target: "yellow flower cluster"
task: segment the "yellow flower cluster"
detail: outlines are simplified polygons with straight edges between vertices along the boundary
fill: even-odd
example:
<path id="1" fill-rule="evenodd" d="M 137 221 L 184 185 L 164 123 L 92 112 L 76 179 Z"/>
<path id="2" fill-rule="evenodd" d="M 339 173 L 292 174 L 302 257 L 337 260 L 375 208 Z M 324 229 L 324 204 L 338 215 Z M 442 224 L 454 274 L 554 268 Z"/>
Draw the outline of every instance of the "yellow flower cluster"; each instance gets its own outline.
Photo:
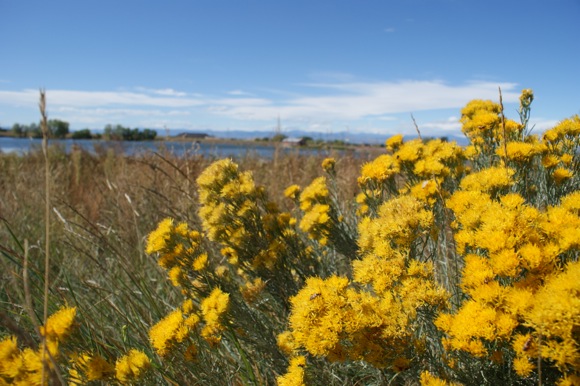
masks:
<path id="1" fill-rule="evenodd" d="M 239 172 L 238 165 L 229 159 L 224 159 L 213 163 L 198 177 L 197 181 L 199 188 L 199 198 L 201 206 L 199 214 L 203 222 L 203 226 L 209 239 L 220 242 L 235 239 L 241 242 L 248 237 L 246 230 L 247 226 L 257 221 L 258 210 L 256 202 L 262 191 L 255 186 L 251 173 L 247 172 Z"/>
<path id="2" fill-rule="evenodd" d="M 390 255 L 392 250 L 399 247 L 404 248 L 409 248 L 414 240 L 424 234 L 428 233 L 434 219 L 432 212 L 426 208 L 424 203 L 409 195 L 403 195 L 385 202 L 380 206 L 377 218 L 366 217 L 361 220 L 359 224 L 359 235 L 358 244 L 363 254 L 372 254 L 376 256 L 383 257 Z"/>
<path id="3" fill-rule="evenodd" d="M 534 371 L 538 356 L 553 362 L 564 377 L 578 376 L 578 343 L 574 340 L 572 331 L 579 326 L 580 272 L 576 261 L 580 240 L 579 192 L 575 192 L 563 198 L 559 206 L 550 206 L 544 212 L 526 203 L 525 198 L 516 193 L 509 193 L 492 198 L 486 191 L 493 184 L 480 177 L 479 182 L 460 185 L 473 190 L 457 191 L 446 203 L 455 215 L 455 239 L 458 253 L 465 256 L 461 287 L 468 297 L 455 312 L 441 314 L 435 324 L 448 336 L 442 340 L 448 352 L 465 351 L 476 357 L 492 359 L 499 346 L 511 347 L 514 354 L 513 367 L 518 376 L 527 377 Z"/>
<path id="4" fill-rule="evenodd" d="M 278 386 L 305 386 L 304 380 L 305 376 L 306 358 L 303 356 L 296 356 L 291 359 L 289 367 L 286 374 L 277 378 L 277 382 Z"/>
<path id="5" fill-rule="evenodd" d="M 40 327 L 40 332 L 45 338 L 44 342 L 47 346 L 42 345 L 36 350 L 27 347 L 22 350 L 18 349 L 17 339 L 12 336 L 6 337 L 0 341 L 0 384 L 33 385 L 39 385 L 43 384 L 43 374 L 44 376 L 44 385 L 49 378 L 49 372 L 54 368 L 50 357 L 56 360 L 60 358 L 60 346 L 63 342 L 73 331 L 75 328 L 76 307 L 63 307 L 49 317 L 45 325 Z"/>
<path id="6" fill-rule="evenodd" d="M 165 356 L 172 351 L 175 345 L 184 341 L 189 335 L 191 330 L 197 326 L 200 320 L 199 314 L 193 312 L 193 302 L 190 300 L 186 300 L 183 306 L 170 313 L 151 328 L 149 333 L 151 344 L 160 356 Z"/>
<path id="7" fill-rule="evenodd" d="M 83 354 L 73 356 L 70 370 L 69 371 L 69 382 L 73 385 L 84 385 L 90 382 L 110 380 L 115 377 L 115 366 L 99 355 L 93 355 L 89 353 L 81 353 Z"/>
<path id="8" fill-rule="evenodd" d="M 141 351 L 132 348 L 127 354 L 118 359 L 115 365 L 115 369 L 116 379 L 122 384 L 134 384 L 145 376 L 151 365 L 149 358 Z"/>
<path id="9" fill-rule="evenodd" d="M 416 139 L 404 142 L 402 135 L 396 135 L 386 141 L 387 148 L 393 154 L 385 154 L 378 157 L 374 160 L 363 165 L 358 183 L 362 191 L 357 197 L 357 202 L 360 206 L 359 215 L 375 214 L 378 207 L 383 202 L 402 193 L 409 192 L 415 197 L 433 206 L 445 189 L 452 189 L 452 180 L 457 179 L 465 170 L 463 163 L 464 156 L 462 148 L 455 143 L 436 139 L 425 142 L 420 139 Z"/>
<path id="10" fill-rule="evenodd" d="M 161 221 L 156 229 L 150 233 L 147 239 L 146 252 L 150 254 L 158 254 L 158 264 L 168 271 L 168 275 L 173 285 L 187 288 L 189 283 L 202 273 L 208 267 L 208 256 L 201 244 L 202 236 L 198 231 L 189 229 L 188 225 L 184 222 L 175 224 L 173 220 L 168 218 Z"/>
<path id="11" fill-rule="evenodd" d="M 218 288 L 215 288 L 208 297 L 203 300 L 201 304 L 201 311 L 205 324 L 201 332 L 201 336 L 211 344 L 216 344 L 220 342 L 222 332 L 226 327 L 223 322 L 229 306 L 229 294 L 225 293 Z"/>
<path id="12" fill-rule="evenodd" d="M 277 382 L 281 385 L 324 384 L 324 373 L 348 379 L 355 365 L 377 368 L 377 379 L 398 376 L 401 384 L 446 385 L 540 381 L 547 383 L 572 384 L 579 379 L 580 277 L 580 194 L 578 190 L 580 117 L 565 120 L 539 138 L 526 131 L 533 92 L 524 90 L 520 99 L 520 123 L 504 118 L 503 105 L 489 101 L 473 100 L 460 112 L 463 131 L 471 142 L 466 148 L 442 139 L 404 141 L 401 134 L 386 140 L 386 152 L 361 167 L 355 208 L 336 199 L 337 160 L 332 158 L 323 159 L 321 167 L 327 173 L 303 188 L 291 184 L 283 193 L 295 203 L 293 214 L 283 213 L 267 199 L 265 190 L 255 185 L 251 173 L 241 171 L 232 160 L 217 160 L 198 177 L 202 234 L 166 219 L 148 237 L 147 253 L 159 253 L 161 266 L 169 270 L 170 280 L 184 288 L 196 289 L 185 293 L 190 298 L 149 330 L 151 345 L 164 360 L 180 358 L 191 360 L 204 357 L 197 350 L 209 350 L 240 366 L 240 383 Z M 257 364 L 249 353 L 256 352 L 267 365 Z M 192 330 L 199 330 L 200 339 L 191 343 Z M 281 370 L 282 354 L 289 358 Z"/>
<path id="13" fill-rule="evenodd" d="M 299 197 L 300 209 L 305 213 L 299 224 L 300 229 L 308 234 L 311 238 L 320 241 L 324 246 L 328 241 L 328 237 L 331 235 L 333 223 L 331 220 L 332 210 L 330 203 L 330 194 L 327 185 L 327 181 L 325 177 L 318 177 L 308 186 L 303 190 Z"/>

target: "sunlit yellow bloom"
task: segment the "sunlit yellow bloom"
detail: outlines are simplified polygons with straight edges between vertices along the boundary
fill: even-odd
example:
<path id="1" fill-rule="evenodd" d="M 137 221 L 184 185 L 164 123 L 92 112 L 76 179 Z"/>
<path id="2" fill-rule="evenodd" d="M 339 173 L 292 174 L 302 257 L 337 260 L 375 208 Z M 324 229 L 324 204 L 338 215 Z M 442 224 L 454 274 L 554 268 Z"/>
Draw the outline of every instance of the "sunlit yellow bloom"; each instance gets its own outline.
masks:
<path id="1" fill-rule="evenodd" d="M 150 361 L 146 354 L 136 349 L 131 349 L 128 354 L 118 359 L 115 366 L 116 376 L 117 380 L 123 384 L 132 383 L 141 379 L 150 367 Z"/>
<path id="2" fill-rule="evenodd" d="M 200 271 L 204 269 L 208 266 L 208 257 L 206 253 L 203 253 L 196 258 L 193 263 L 193 270 L 198 271 Z"/>
<path id="3" fill-rule="evenodd" d="M 163 356 L 168 354 L 174 345 L 183 341 L 188 335 L 190 330 L 195 327 L 200 318 L 195 315 L 191 315 L 192 318 L 188 320 L 185 319 L 183 313 L 179 308 L 170 313 L 151 328 L 149 333 L 151 344 L 156 350 L 159 355 Z M 185 307 L 189 309 L 191 307 Z"/>
<path id="4" fill-rule="evenodd" d="M 404 162 L 413 163 L 419 159 L 422 153 L 423 149 L 423 142 L 419 139 L 413 139 L 401 145 L 399 149 L 394 153 L 394 158 L 400 162 Z"/>
<path id="5" fill-rule="evenodd" d="M 158 226 L 156 230 L 152 231 L 149 235 L 147 239 L 146 253 L 151 254 L 158 252 L 160 252 L 165 248 L 170 237 L 171 230 L 173 226 L 173 219 L 168 218 L 161 221 Z"/>
<path id="6" fill-rule="evenodd" d="M 221 338 L 221 333 L 225 327 L 222 323 L 229 306 L 229 294 L 222 291 L 218 288 L 214 288 L 208 297 L 202 300 L 200 307 L 201 312 L 206 325 L 203 327 L 201 334 L 203 338 L 207 340 L 211 344 L 217 344 Z"/>
<path id="7" fill-rule="evenodd" d="M 552 168 L 558 165 L 560 161 L 560 159 L 557 155 L 551 154 L 545 154 L 542 159 L 542 163 L 545 168 Z"/>
<path id="8" fill-rule="evenodd" d="M 364 186 L 370 182 L 377 184 L 381 184 L 391 177 L 398 173 L 400 169 L 398 163 L 394 157 L 387 154 L 383 154 L 372 161 L 363 165 L 361 171 L 361 175 L 358 180 L 359 181 L 359 185 Z"/>
<path id="9" fill-rule="evenodd" d="M 335 168 L 336 160 L 333 158 L 329 157 L 324 159 L 321 165 L 324 171 L 328 173 L 333 173 Z"/>
<path id="10" fill-rule="evenodd" d="M 311 207 L 317 203 L 325 202 L 329 196 L 329 191 L 327 186 L 325 177 L 318 177 L 312 181 L 310 185 L 305 188 L 300 195 L 300 209 L 304 211 L 308 211 Z"/>
<path id="11" fill-rule="evenodd" d="M 74 325 L 76 314 L 76 307 L 64 307 L 50 316 L 47 321 L 45 326 L 41 328 L 41 333 L 49 339 L 56 339 L 61 340 L 68 336 L 75 325 Z"/>
<path id="12" fill-rule="evenodd" d="M 284 192 L 284 196 L 291 199 L 297 199 L 301 191 L 301 190 L 300 186 L 296 185 L 292 185 L 288 187 L 287 187 Z"/>
<path id="13" fill-rule="evenodd" d="M 535 365 L 527 358 L 523 357 L 516 357 L 513 362 L 513 366 L 515 371 L 518 375 L 522 377 L 526 377 L 530 375 L 535 369 Z"/>
<path id="14" fill-rule="evenodd" d="M 460 384 L 452 382 L 449 382 L 434 375 L 433 375 L 427 371 L 423 371 L 421 374 L 420 378 L 420 382 L 421 386 L 459 386 Z"/>
<path id="15" fill-rule="evenodd" d="M 390 200 L 381 205 L 378 212 L 378 218 L 374 219 L 363 219 L 359 224 L 359 238 L 358 242 L 360 247 L 363 252 L 375 250 L 374 253 L 379 254 L 378 250 L 380 247 L 381 240 L 403 246 L 408 246 L 415 239 L 420 236 L 421 232 L 429 228 L 433 221 L 433 216 L 432 212 L 426 209 L 424 203 L 409 195 L 404 195 Z"/>
<path id="16" fill-rule="evenodd" d="M 434 204 L 439 193 L 440 195 L 439 188 L 437 183 L 434 179 L 430 179 L 419 183 L 412 187 L 410 192 L 412 196 L 430 205 Z"/>
<path id="17" fill-rule="evenodd" d="M 277 382 L 278 386 L 304 386 L 304 372 L 306 365 L 306 359 L 303 355 L 291 358 L 290 365 L 286 374 L 277 378 Z"/>
<path id="18" fill-rule="evenodd" d="M 542 147 L 537 144 L 533 143 L 519 142 L 507 142 L 505 149 L 503 147 L 496 149 L 496 154 L 503 156 L 507 156 L 508 159 L 515 161 L 522 162 L 526 162 L 531 160 L 531 158 L 538 154 L 541 154 L 543 150 Z"/>
<path id="19" fill-rule="evenodd" d="M 392 135 L 389 139 L 386 140 L 385 144 L 386 148 L 392 151 L 396 151 L 403 143 L 403 136 L 402 134 Z"/>
<path id="20" fill-rule="evenodd" d="M 460 184 L 460 187 L 465 190 L 487 192 L 491 192 L 495 190 L 511 186 L 513 183 L 512 177 L 515 173 L 514 169 L 501 167 L 490 167 L 492 168 L 485 169 L 479 172 L 470 174 L 463 179 Z"/>
<path id="21" fill-rule="evenodd" d="M 570 170 L 566 168 L 561 168 L 554 169 L 553 175 L 552 175 L 557 184 L 560 184 L 574 176 L 574 173 Z"/>
<path id="22" fill-rule="evenodd" d="M 580 261 L 568 263 L 564 271 L 554 276 L 550 277 L 546 283 L 536 295 L 533 307 L 525 314 L 528 325 L 529 325 L 546 337 L 542 345 L 542 357 L 552 359 L 560 369 L 564 369 L 568 366 L 576 366 L 580 361 L 580 352 L 578 348 L 577 337 L 578 321 L 580 321 L 580 277 Z"/>

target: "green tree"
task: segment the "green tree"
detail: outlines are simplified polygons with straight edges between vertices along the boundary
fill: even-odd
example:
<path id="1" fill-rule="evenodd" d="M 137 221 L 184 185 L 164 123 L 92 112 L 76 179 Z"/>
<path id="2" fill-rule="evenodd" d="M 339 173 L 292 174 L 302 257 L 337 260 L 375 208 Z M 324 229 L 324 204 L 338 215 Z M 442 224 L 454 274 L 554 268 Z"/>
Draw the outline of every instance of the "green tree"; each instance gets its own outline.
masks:
<path id="1" fill-rule="evenodd" d="M 92 135 L 89 129 L 81 129 L 83 130 L 74 131 L 72 132 L 71 137 L 73 139 L 91 139 L 92 137 Z"/>
<path id="2" fill-rule="evenodd" d="M 53 119 L 48 121 L 48 127 L 53 136 L 57 138 L 65 138 L 69 133 L 69 124 L 68 122 L 56 119 Z"/>
<path id="3" fill-rule="evenodd" d="M 38 123 L 33 122 L 29 125 L 24 127 L 25 135 L 27 137 L 38 138 L 42 138 L 42 132 L 40 127 Z"/>
<path id="4" fill-rule="evenodd" d="M 14 136 L 15 137 L 19 138 L 24 136 L 25 130 L 25 126 L 15 122 L 11 129 Z"/>

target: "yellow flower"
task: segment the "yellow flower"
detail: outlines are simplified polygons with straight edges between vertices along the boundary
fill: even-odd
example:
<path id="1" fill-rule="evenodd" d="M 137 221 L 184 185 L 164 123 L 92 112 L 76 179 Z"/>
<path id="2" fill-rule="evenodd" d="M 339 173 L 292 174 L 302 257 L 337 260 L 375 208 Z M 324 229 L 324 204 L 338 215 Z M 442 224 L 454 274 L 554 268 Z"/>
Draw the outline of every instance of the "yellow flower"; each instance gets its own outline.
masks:
<path id="1" fill-rule="evenodd" d="M 324 159 L 321 166 L 325 172 L 329 173 L 329 174 L 334 172 L 336 161 L 334 158 L 329 157 Z"/>
<path id="2" fill-rule="evenodd" d="M 193 314 L 190 319 L 184 319 L 184 315 L 180 309 L 176 309 L 170 313 L 151 328 L 149 333 L 151 344 L 155 349 L 159 355 L 163 356 L 167 355 L 175 344 L 183 341 L 188 335 L 190 330 L 195 327 L 200 318 Z M 191 308 L 186 306 L 185 308 Z"/>
<path id="3" fill-rule="evenodd" d="M 551 154 L 546 154 L 542 159 L 542 163 L 545 168 L 552 168 L 558 165 L 560 161 L 560 159 L 557 155 Z"/>
<path id="4" fill-rule="evenodd" d="M 20 371 L 22 363 L 16 337 L 12 336 L 8 336 L 0 341 L 0 376 L 5 376 L 9 378 L 14 378 Z"/>
<path id="5" fill-rule="evenodd" d="M 552 175 L 554 179 L 557 184 L 560 184 L 574 176 L 574 173 L 570 170 L 569 169 L 560 167 L 555 170 Z"/>
<path id="6" fill-rule="evenodd" d="M 201 334 L 203 338 L 207 340 L 211 345 L 219 342 L 221 333 L 224 328 L 222 321 L 229 307 L 229 294 L 222 291 L 218 288 L 214 288 L 208 297 L 202 300 L 200 307 L 203 318 L 206 324 L 202 330 Z"/>
<path id="7" fill-rule="evenodd" d="M 460 384 L 452 382 L 445 381 L 445 380 L 433 375 L 427 371 L 423 371 L 421 374 L 420 378 L 420 382 L 421 386 L 459 386 Z"/>
<path id="8" fill-rule="evenodd" d="M 132 383 L 141 379 L 150 367 L 150 359 L 142 352 L 135 349 L 131 349 L 128 354 L 118 359 L 115 366 L 116 376 L 117 380 L 123 384 Z"/>
<path id="9" fill-rule="evenodd" d="M 529 107 L 531 104 L 534 98 L 533 90 L 531 89 L 523 89 L 520 96 L 520 105 L 523 107 Z"/>
<path id="10" fill-rule="evenodd" d="M 422 153 L 423 149 L 423 142 L 419 139 L 414 139 L 401 145 L 399 149 L 393 155 L 394 159 L 400 162 L 404 162 L 413 163 L 417 161 L 420 157 Z"/>
<path id="11" fill-rule="evenodd" d="M 290 365 L 286 374 L 277 378 L 277 382 L 278 386 L 304 386 L 304 369 L 306 365 L 306 359 L 303 355 L 291 358 Z"/>
<path id="12" fill-rule="evenodd" d="M 208 265 L 208 257 L 206 253 L 203 253 L 196 258 L 193 263 L 193 270 L 196 271 L 201 271 L 207 267 Z"/>
<path id="13" fill-rule="evenodd" d="M 434 179 L 430 179 L 419 183 L 412 187 L 410 192 L 412 196 L 428 204 L 428 205 L 432 205 L 436 202 L 436 198 L 439 193 L 438 183 Z"/>
<path id="14" fill-rule="evenodd" d="M 515 371 L 518 375 L 522 377 L 526 377 L 530 375 L 534 370 L 535 369 L 535 365 L 528 359 L 524 357 L 516 357 L 513 362 L 513 366 Z"/>
<path id="15" fill-rule="evenodd" d="M 392 199 L 382 204 L 379 208 L 378 218 L 374 219 L 363 219 L 359 224 L 359 238 L 358 243 L 362 252 L 365 253 L 370 252 L 381 255 L 382 243 L 385 242 L 402 246 L 408 246 L 417 238 L 430 227 L 434 220 L 432 212 L 426 209 L 424 203 L 409 195 L 404 195 Z"/>
<path id="16" fill-rule="evenodd" d="M 398 134 L 393 136 L 386 140 L 385 144 L 386 148 L 392 151 L 396 151 L 403 143 L 403 136 L 402 134 Z"/>
<path id="17" fill-rule="evenodd" d="M 507 158 L 514 161 L 523 162 L 527 162 L 531 160 L 531 158 L 543 151 L 542 147 L 537 144 L 533 143 L 519 142 L 508 142 L 505 149 L 501 148 L 496 149 L 496 154 L 501 156 L 505 156 L 507 151 Z"/>
<path id="18" fill-rule="evenodd" d="M 464 190 L 487 192 L 492 192 L 498 189 L 509 187 L 513 184 L 512 176 L 515 174 L 515 170 L 510 168 L 498 167 L 490 167 L 479 172 L 471 174 L 463 178 L 459 186 Z"/>
<path id="19" fill-rule="evenodd" d="M 169 240 L 173 225 L 173 219 L 167 218 L 160 222 L 156 230 L 152 231 L 149 235 L 147 239 L 146 253 L 151 254 L 162 251 L 166 248 L 168 239 Z"/>
<path id="20" fill-rule="evenodd" d="M 107 379 L 115 374 L 115 367 L 99 355 L 92 355 L 88 353 L 83 353 L 76 358 L 75 363 L 76 367 L 81 371 L 89 382 L 94 381 Z"/>
<path id="21" fill-rule="evenodd" d="M 243 298 L 249 303 L 253 303 L 266 286 L 266 284 L 261 278 L 257 278 L 252 282 L 246 282 L 244 286 L 240 288 Z"/>
<path id="22" fill-rule="evenodd" d="M 301 187 L 295 184 L 286 188 L 284 192 L 284 196 L 291 199 L 297 199 L 301 191 Z"/>
<path id="23" fill-rule="evenodd" d="M 64 307 L 50 316 L 47 321 L 45 326 L 41 327 L 41 333 L 49 339 L 53 339 L 62 340 L 70 334 L 73 327 L 76 315 L 76 307 Z"/>
<path id="24" fill-rule="evenodd" d="M 329 191 L 326 184 L 326 177 L 318 177 L 312 181 L 310 185 L 304 189 L 300 195 L 300 209 L 304 211 L 308 211 L 314 204 L 326 202 L 329 197 Z"/>
<path id="25" fill-rule="evenodd" d="M 291 355 L 297 350 L 298 346 L 295 341 L 291 332 L 289 331 L 284 331 L 277 336 L 277 344 L 281 351 L 287 355 Z"/>
<path id="26" fill-rule="evenodd" d="M 580 261 L 567 263 L 564 271 L 549 278 L 546 283 L 536 294 L 533 307 L 525 313 L 526 324 L 532 327 L 546 337 L 543 343 L 542 356 L 551 360 L 562 370 L 570 366 L 576 366 L 580 361 L 580 353 L 577 342 L 577 331 L 580 319 L 580 271 Z"/>

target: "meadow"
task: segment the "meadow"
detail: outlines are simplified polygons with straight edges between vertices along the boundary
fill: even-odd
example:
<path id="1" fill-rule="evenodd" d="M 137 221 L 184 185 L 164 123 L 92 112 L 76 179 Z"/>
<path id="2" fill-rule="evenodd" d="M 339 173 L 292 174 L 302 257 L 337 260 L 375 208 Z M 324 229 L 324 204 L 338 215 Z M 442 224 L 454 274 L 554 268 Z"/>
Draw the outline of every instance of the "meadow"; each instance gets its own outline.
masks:
<path id="1" fill-rule="evenodd" d="M 275 153 L 271 160 L 249 155 L 234 160 L 195 155 L 175 156 L 170 150 L 130 157 L 105 148 L 93 154 L 79 148 L 67 153 L 54 146 L 24 155 L 0 154 L 0 384 L 287 385 L 495 385 L 580 384 L 580 154 L 580 117 L 567 118 L 545 133 L 534 133 L 528 124 L 534 94 L 524 89 L 517 119 L 506 118 L 501 102 L 474 100 L 461 109 L 462 130 L 471 143 L 465 147 L 439 139 L 417 139 L 406 141 L 399 135 L 389 138 L 380 153 L 359 158 L 337 153 L 326 156 Z"/>

